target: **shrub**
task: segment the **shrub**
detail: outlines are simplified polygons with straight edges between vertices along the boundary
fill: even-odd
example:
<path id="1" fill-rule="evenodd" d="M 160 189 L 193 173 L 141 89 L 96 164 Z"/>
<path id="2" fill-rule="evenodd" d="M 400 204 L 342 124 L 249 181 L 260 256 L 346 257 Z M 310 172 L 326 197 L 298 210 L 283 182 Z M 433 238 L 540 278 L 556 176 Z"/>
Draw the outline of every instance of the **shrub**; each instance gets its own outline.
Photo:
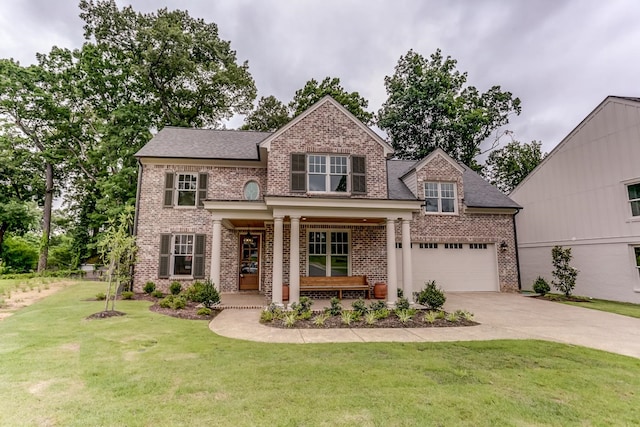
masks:
<path id="1" fill-rule="evenodd" d="M 397 296 L 398 298 L 402 298 L 404 296 L 403 291 L 402 289 L 398 288 L 397 289 Z"/>
<path id="2" fill-rule="evenodd" d="M 308 297 L 305 296 L 300 298 L 299 302 L 295 302 L 291 304 L 291 308 L 296 314 L 300 319 L 307 320 L 311 318 L 311 308 L 313 301 Z"/>
<path id="3" fill-rule="evenodd" d="M 375 311 L 386 308 L 386 304 L 385 301 L 379 300 L 371 303 L 369 308 L 371 312 L 372 311 Z"/>
<path id="4" fill-rule="evenodd" d="M 329 317 L 328 313 L 322 313 L 317 315 L 316 315 L 313 320 L 314 325 L 319 326 L 323 326 L 328 318 Z"/>
<path id="5" fill-rule="evenodd" d="M 96 300 L 101 301 L 105 300 L 106 299 L 106 295 L 104 293 L 100 292 L 95 295 Z"/>
<path id="6" fill-rule="evenodd" d="M 355 319 L 355 313 L 352 311 L 342 311 L 341 316 L 341 320 L 343 324 L 350 325 Z"/>
<path id="7" fill-rule="evenodd" d="M 220 296 L 213 283 L 209 278 L 204 282 L 195 282 L 185 291 L 185 297 L 192 302 L 201 303 L 207 308 L 211 308 L 220 302 Z"/>
<path id="8" fill-rule="evenodd" d="M 467 321 L 473 321 L 474 319 L 474 314 L 465 310 L 457 310 L 456 313 L 458 317 Z"/>
<path id="9" fill-rule="evenodd" d="M 437 287 L 435 280 L 426 283 L 424 289 L 418 293 L 417 300 L 418 303 L 427 307 L 433 310 L 438 310 L 445 304 L 446 298 L 442 290 Z"/>
<path id="10" fill-rule="evenodd" d="M 366 315 L 369 311 L 364 300 L 360 298 L 352 303 L 352 307 L 353 311 L 357 313 L 361 316 Z"/>
<path id="11" fill-rule="evenodd" d="M 134 295 L 134 292 L 128 291 L 123 291 L 121 294 L 122 299 L 125 300 L 132 300 Z"/>
<path id="12" fill-rule="evenodd" d="M 170 285 L 169 290 L 172 295 L 177 295 L 181 293 L 182 287 L 181 283 L 177 281 L 173 281 Z"/>
<path id="13" fill-rule="evenodd" d="M 397 299 L 396 305 L 396 309 L 399 310 L 407 310 L 410 308 L 410 304 L 407 298 L 401 297 Z"/>
<path id="14" fill-rule="evenodd" d="M 297 314 L 293 311 L 286 313 L 283 318 L 284 324 L 285 326 L 290 328 L 294 326 L 297 320 Z"/>
<path id="15" fill-rule="evenodd" d="M 437 312 L 433 311 L 429 311 L 424 315 L 423 320 L 424 322 L 432 324 L 433 323 L 434 323 L 437 318 Z"/>
<path id="16" fill-rule="evenodd" d="M 274 319 L 279 318 L 282 316 L 283 312 L 281 308 L 277 305 L 275 303 L 271 303 L 267 308 L 266 311 L 268 311 L 272 314 Z"/>
<path id="17" fill-rule="evenodd" d="M 555 288 L 566 296 L 570 296 L 575 286 L 578 270 L 570 266 L 569 264 L 572 258 L 571 252 L 571 248 L 563 249 L 563 246 L 554 246 L 552 249 L 552 263 L 555 270 L 551 272 L 555 279 L 552 282 Z"/>
<path id="18" fill-rule="evenodd" d="M 196 314 L 200 316 L 209 316 L 212 314 L 212 310 L 210 308 L 202 307 L 197 310 Z"/>
<path id="19" fill-rule="evenodd" d="M 442 310 L 439 310 L 437 313 L 436 318 L 439 319 L 445 319 L 446 317 L 446 312 Z"/>
<path id="20" fill-rule="evenodd" d="M 274 317 L 274 313 L 271 311 L 267 310 L 263 310 L 261 313 L 260 320 L 261 323 L 268 323 L 273 321 Z"/>
<path id="21" fill-rule="evenodd" d="M 370 311 L 365 314 L 364 318 L 367 325 L 373 325 L 378 320 L 374 311 Z"/>
<path id="22" fill-rule="evenodd" d="M 160 307 L 165 308 L 170 308 L 174 310 L 178 310 L 186 308 L 186 299 L 184 296 L 176 295 L 168 295 L 159 302 Z"/>
<path id="23" fill-rule="evenodd" d="M 163 298 L 164 296 L 163 292 L 161 290 L 157 289 L 151 292 L 151 296 L 155 298 Z"/>
<path id="24" fill-rule="evenodd" d="M 150 294 L 155 291 L 156 287 L 155 283 L 151 281 L 147 281 L 143 287 L 143 291 L 147 294 Z"/>
<path id="25" fill-rule="evenodd" d="M 445 316 L 446 321 L 454 323 L 458 321 L 459 317 L 457 312 L 453 312 L 446 314 L 446 318 Z"/>
<path id="26" fill-rule="evenodd" d="M 382 309 L 375 310 L 374 313 L 376 318 L 379 319 L 386 319 L 390 314 L 390 310 L 386 308 L 380 308 Z"/>
<path id="27" fill-rule="evenodd" d="M 173 295 L 170 295 L 160 300 L 159 305 L 160 307 L 165 308 L 171 308 L 171 307 L 173 303 Z"/>
<path id="28" fill-rule="evenodd" d="M 325 312 L 326 312 L 332 316 L 336 316 L 340 315 L 342 311 L 342 307 L 341 302 L 339 299 L 334 297 L 330 301 L 330 307 L 325 308 Z"/>
<path id="29" fill-rule="evenodd" d="M 396 315 L 400 321 L 401 323 L 405 324 L 409 322 L 412 318 L 414 314 L 414 311 L 407 309 L 401 309 L 403 310 L 398 310 L 396 311 Z"/>
<path id="30" fill-rule="evenodd" d="M 550 291 L 550 287 L 546 280 L 540 276 L 539 275 L 533 285 L 533 291 L 537 293 L 544 296 L 546 294 Z"/>

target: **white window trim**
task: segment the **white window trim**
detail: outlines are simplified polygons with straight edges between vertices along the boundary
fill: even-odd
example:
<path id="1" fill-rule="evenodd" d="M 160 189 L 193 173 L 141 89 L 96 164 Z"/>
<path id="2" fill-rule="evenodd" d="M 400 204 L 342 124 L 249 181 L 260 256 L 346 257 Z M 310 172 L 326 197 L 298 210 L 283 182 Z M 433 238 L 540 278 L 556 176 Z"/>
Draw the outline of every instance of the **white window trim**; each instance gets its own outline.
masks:
<path id="1" fill-rule="evenodd" d="M 347 276 L 352 276 L 352 246 L 351 231 L 350 229 L 334 228 L 329 229 L 321 228 L 322 229 L 315 228 L 306 230 L 306 275 L 309 276 L 309 258 L 311 255 L 309 252 L 309 234 L 316 232 L 327 232 L 327 239 L 326 243 L 327 247 L 327 253 L 324 255 L 327 259 L 327 273 L 330 273 L 330 260 L 331 256 L 330 251 L 330 247 L 331 243 L 330 238 L 332 232 L 338 232 L 347 233 L 348 243 L 348 248 L 349 252 L 347 256 Z M 314 276 L 318 278 L 323 276 Z M 324 276 L 328 278 L 333 276 Z"/>
<path id="2" fill-rule="evenodd" d="M 632 202 L 640 202 L 640 198 L 636 199 L 630 199 L 628 187 L 631 186 L 636 185 L 640 185 L 640 181 L 636 180 L 634 181 L 625 182 L 624 191 L 625 189 L 625 200 L 626 200 L 628 204 L 628 208 L 629 216 L 630 221 L 640 221 L 640 215 L 635 215 L 635 217 L 632 213 L 632 208 L 631 206 Z"/>
<path id="3" fill-rule="evenodd" d="M 248 179 L 244 184 L 242 188 L 242 196 L 243 200 L 253 201 L 260 200 L 261 198 L 261 187 L 259 183 L 256 179 Z M 245 193 L 247 188 L 247 186 L 251 183 L 255 183 L 258 189 L 257 192 L 257 196 L 255 199 L 251 199 L 247 198 Z"/>
<path id="4" fill-rule="evenodd" d="M 179 209 L 195 209 L 198 205 L 198 201 L 199 173 L 195 172 L 188 172 L 175 172 L 174 177 L 174 194 L 173 207 Z M 195 176 L 195 184 L 194 197 L 195 203 L 192 205 L 178 205 L 179 196 L 179 192 L 184 190 L 179 190 L 179 175 L 188 175 Z"/>
<path id="5" fill-rule="evenodd" d="M 171 242 L 169 258 L 170 260 L 169 266 L 170 270 L 169 279 L 193 279 L 193 270 L 195 254 L 196 239 L 196 235 L 193 233 L 176 233 L 171 235 Z M 177 236 L 192 236 L 191 251 L 191 270 L 192 274 L 175 274 L 175 241 Z"/>
<path id="6" fill-rule="evenodd" d="M 423 213 L 427 215 L 458 215 L 458 201 L 457 186 L 457 182 L 453 181 L 423 181 L 423 199 L 425 204 L 424 206 Z M 426 203 L 427 195 L 426 187 L 428 183 L 434 183 L 438 184 L 438 212 L 428 212 L 426 207 Z M 442 193 L 441 184 L 452 184 L 454 193 L 453 199 L 454 211 L 452 212 L 442 212 Z"/>
<path id="7" fill-rule="evenodd" d="M 333 153 L 307 153 L 305 160 L 305 174 L 307 193 L 312 194 L 346 195 L 351 195 L 351 156 L 347 154 Z M 310 175 L 321 175 L 316 173 L 311 173 L 309 169 L 309 158 L 312 156 L 325 157 L 325 188 L 330 188 L 331 178 L 330 180 L 331 174 L 330 170 L 331 166 L 331 157 L 339 157 L 346 158 L 346 165 L 347 173 L 346 171 L 347 189 L 343 192 L 310 190 Z"/>

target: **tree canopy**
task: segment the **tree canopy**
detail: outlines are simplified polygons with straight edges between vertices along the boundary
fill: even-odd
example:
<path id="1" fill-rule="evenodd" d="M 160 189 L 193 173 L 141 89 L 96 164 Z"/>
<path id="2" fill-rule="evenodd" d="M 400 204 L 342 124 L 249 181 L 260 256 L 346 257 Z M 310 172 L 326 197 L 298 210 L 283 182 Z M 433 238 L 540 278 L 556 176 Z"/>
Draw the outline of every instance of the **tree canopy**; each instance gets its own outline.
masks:
<path id="1" fill-rule="evenodd" d="M 251 130 L 267 132 L 271 132 L 275 131 L 289 122 L 291 118 L 289 114 L 289 110 L 287 106 L 272 95 L 267 97 L 261 97 L 255 110 L 254 110 L 246 116 L 244 124 L 239 128 L 242 130 Z"/>
<path id="2" fill-rule="evenodd" d="M 522 143 L 514 140 L 502 148 L 491 152 L 489 155 L 485 164 L 484 174 L 491 184 L 495 185 L 499 189 L 506 194 L 510 193 L 544 158 L 547 155 L 541 151 L 541 142 L 533 141 L 530 143 Z"/>
<path id="3" fill-rule="evenodd" d="M 377 115 L 377 125 L 386 132 L 399 158 L 408 159 L 420 159 L 439 147 L 457 160 L 477 169 L 476 156 L 481 153 L 480 146 L 497 128 L 508 123 L 509 115 L 521 113 L 520 100 L 508 92 L 502 91 L 500 86 L 494 86 L 482 94 L 473 86 L 465 86 L 467 79 L 467 73 L 462 73 L 456 69 L 457 61 L 448 56 L 444 58 L 439 48 L 427 59 L 412 50 L 400 58 L 393 75 L 385 77 L 385 86 L 388 97 Z"/>

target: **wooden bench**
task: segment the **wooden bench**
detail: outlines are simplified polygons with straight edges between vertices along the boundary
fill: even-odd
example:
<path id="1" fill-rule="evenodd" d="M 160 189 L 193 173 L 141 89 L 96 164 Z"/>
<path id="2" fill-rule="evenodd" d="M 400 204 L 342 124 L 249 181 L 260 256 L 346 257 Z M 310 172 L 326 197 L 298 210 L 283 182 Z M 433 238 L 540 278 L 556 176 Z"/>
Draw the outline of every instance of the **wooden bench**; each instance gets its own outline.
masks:
<path id="1" fill-rule="evenodd" d="M 366 291 L 367 300 L 371 298 L 369 285 L 365 275 L 361 276 L 351 276 L 329 277 L 310 277 L 300 276 L 300 291 L 338 291 L 338 298 L 342 299 L 342 291 L 356 290 L 359 291 Z"/>

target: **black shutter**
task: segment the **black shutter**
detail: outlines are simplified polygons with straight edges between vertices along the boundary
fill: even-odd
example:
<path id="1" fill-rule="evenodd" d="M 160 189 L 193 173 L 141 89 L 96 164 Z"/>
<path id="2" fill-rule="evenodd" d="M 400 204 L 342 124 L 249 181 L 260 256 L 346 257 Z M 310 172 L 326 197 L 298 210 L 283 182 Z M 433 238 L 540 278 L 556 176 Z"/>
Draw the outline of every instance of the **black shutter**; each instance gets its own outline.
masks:
<path id="1" fill-rule="evenodd" d="M 201 279 L 205 277 L 204 259 L 205 249 L 206 235 L 202 234 L 197 234 L 195 237 L 194 260 L 193 261 L 193 275 L 194 279 Z"/>
<path id="2" fill-rule="evenodd" d="M 352 185 L 351 192 L 355 194 L 366 194 L 366 158 L 363 156 L 351 156 L 351 169 Z"/>
<path id="3" fill-rule="evenodd" d="M 171 234 L 160 234 L 160 254 L 159 259 L 158 278 L 169 278 L 170 274 L 170 258 L 171 238 Z"/>
<path id="4" fill-rule="evenodd" d="M 165 176 L 164 194 L 163 207 L 173 207 L 173 202 L 174 194 L 173 196 L 174 188 L 174 173 L 166 173 Z"/>
<path id="5" fill-rule="evenodd" d="M 198 199 L 197 206 L 202 207 L 203 205 L 203 201 L 207 198 L 207 194 L 208 174 L 206 173 L 200 173 L 198 179 Z"/>
<path id="6" fill-rule="evenodd" d="M 291 154 L 291 192 L 306 192 L 306 154 Z"/>

